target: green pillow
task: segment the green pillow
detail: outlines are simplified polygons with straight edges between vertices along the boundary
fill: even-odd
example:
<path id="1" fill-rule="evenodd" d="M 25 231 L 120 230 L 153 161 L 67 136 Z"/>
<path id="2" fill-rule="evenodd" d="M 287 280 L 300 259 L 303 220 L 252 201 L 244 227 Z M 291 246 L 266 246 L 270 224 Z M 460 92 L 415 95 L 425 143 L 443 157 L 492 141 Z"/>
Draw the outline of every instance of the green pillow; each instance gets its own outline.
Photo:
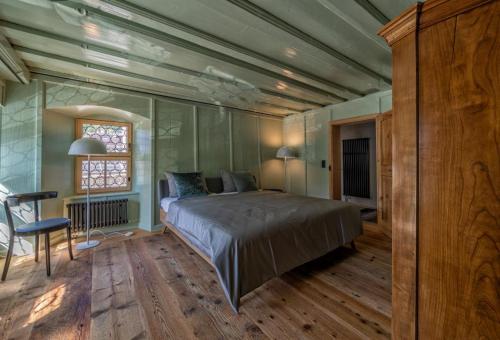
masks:
<path id="1" fill-rule="evenodd" d="M 185 198 L 196 196 L 200 196 L 207 195 L 203 181 L 202 172 L 183 173 L 179 173 L 171 172 L 172 176 L 175 183 L 177 194 L 180 199 Z"/>
<path id="2" fill-rule="evenodd" d="M 242 193 L 240 192 L 254 191 L 258 190 L 256 185 L 255 180 L 252 174 L 247 172 L 248 173 L 231 173 L 232 178 L 236 188 L 238 192 Z"/>

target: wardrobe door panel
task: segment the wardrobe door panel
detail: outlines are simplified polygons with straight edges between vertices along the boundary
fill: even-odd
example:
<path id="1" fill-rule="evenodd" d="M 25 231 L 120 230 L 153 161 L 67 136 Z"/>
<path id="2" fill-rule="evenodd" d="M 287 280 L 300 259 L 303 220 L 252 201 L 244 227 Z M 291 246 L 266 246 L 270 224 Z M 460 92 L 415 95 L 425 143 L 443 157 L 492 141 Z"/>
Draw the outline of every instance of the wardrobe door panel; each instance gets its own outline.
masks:
<path id="1" fill-rule="evenodd" d="M 499 159 L 500 141 L 500 123 L 498 101 L 500 96 L 499 61 L 499 35 L 500 1 L 495 1 L 424 29 L 420 32 L 420 66 L 419 165 L 419 300 L 418 305 L 419 335 L 420 339 L 496 339 L 500 333 L 500 300 L 497 295 L 500 279 L 499 253 L 500 241 L 500 163 Z"/>
<path id="2" fill-rule="evenodd" d="M 416 326 L 415 313 L 416 307 L 417 225 L 417 121 L 416 89 L 415 87 L 417 74 L 416 69 L 416 37 L 414 33 L 408 35 L 393 45 L 393 141 L 394 145 L 392 157 L 393 161 L 392 176 L 392 265 L 393 269 L 392 282 L 392 307 L 393 311 L 392 320 L 392 335 L 394 339 L 416 339 Z"/>
<path id="3" fill-rule="evenodd" d="M 378 187 L 377 191 L 378 197 L 377 212 L 378 224 L 382 226 L 384 232 L 387 236 L 392 237 L 392 229 L 391 225 L 392 217 L 392 112 L 389 111 L 377 117 L 377 167 Z"/>

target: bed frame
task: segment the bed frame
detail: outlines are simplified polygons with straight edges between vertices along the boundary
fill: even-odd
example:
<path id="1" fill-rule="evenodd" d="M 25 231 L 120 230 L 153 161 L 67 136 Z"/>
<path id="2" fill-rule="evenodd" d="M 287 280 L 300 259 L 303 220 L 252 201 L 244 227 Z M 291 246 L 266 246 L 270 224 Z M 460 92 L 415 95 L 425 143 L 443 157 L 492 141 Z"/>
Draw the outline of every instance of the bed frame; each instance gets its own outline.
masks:
<path id="1" fill-rule="evenodd" d="M 207 262 L 210 266 L 214 267 L 212 263 L 210 258 L 204 253 L 190 242 L 176 227 L 171 224 L 167 222 L 167 214 L 160 207 L 160 220 L 164 227 L 163 233 L 165 234 L 169 229 L 172 232 L 179 238 L 194 251 Z"/>
<path id="2" fill-rule="evenodd" d="M 194 245 L 174 226 L 167 221 L 167 214 L 160 206 L 160 220 L 164 228 L 163 233 L 166 233 L 168 229 L 171 231 L 187 245 L 208 263 L 213 267 L 214 267 L 209 257 Z M 206 177 L 205 180 L 207 188 L 210 192 L 219 193 L 223 191 L 223 185 L 221 177 Z M 169 190 L 168 181 L 165 179 L 160 179 L 157 184 L 157 193 L 158 205 L 162 198 L 169 196 Z"/>

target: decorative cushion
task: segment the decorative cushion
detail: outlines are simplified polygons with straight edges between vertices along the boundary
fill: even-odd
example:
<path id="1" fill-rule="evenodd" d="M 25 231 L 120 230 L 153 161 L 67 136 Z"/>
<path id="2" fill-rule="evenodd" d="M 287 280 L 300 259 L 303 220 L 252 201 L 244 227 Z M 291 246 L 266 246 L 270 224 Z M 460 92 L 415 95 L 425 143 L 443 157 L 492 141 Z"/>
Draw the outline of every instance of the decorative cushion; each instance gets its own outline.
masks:
<path id="1" fill-rule="evenodd" d="M 218 194 L 224 192 L 223 187 L 223 182 L 221 177 L 205 177 L 205 181 L 207 190 L 207 192 L 212 193 L 214 193 Z"/>
<path id="2" fill-rule="evenodd" d="M 183 173 L 178 173 L 172 172 L 171 174 L 175 183 L 176 191 L 179 198 L 185 198 L 195 196 L 208 195 L 206 190 L 201 172 Z"/>
<path id="3" fill-rule="evenodd" d="M 248 172 L 244 173 L 232 173 L 232 178 L 235 186 L 238 192 L 256 191 L 257 190 L 257 186 L 255 182 L 255 180 L 252 174 Z"/>
<path id="4" fill-rule="evenodd" d="M 173 173 L 169 171 L 165 171 L 165 176 L 168 182 L 169 192 L 169 197 L 178 197 L 178 196 L 175 183 L 172 174 Z"/>
<path id="5" fill-rule="evenodd" d="M 223 192 L 235 192 L 237 191 L 232 177 L 232 172 L 222 169 L 221 168 L 220 172 L 223 184 Z"/>

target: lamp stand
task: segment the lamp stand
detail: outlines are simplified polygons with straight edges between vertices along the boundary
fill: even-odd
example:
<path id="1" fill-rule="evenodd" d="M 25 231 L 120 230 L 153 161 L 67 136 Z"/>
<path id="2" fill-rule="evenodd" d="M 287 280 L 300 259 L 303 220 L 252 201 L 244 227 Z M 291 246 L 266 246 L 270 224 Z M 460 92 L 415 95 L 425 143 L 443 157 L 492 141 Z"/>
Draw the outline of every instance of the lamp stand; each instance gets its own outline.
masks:
<path id="1" fill-rule="evenodd" d="M 82 250 L 92 248 L 98 246 L 101 242 L 97 240 L 90 240 L 90 155 L 87 155 L 87 163 L 88 167 L 87 172 L 87 183 L 86 200 L 87 202 L 86 207 L 87 205 L 86 212 L 86 242 L 81 242 L 76 245 L 76 249 L 78 250 Z"/>

